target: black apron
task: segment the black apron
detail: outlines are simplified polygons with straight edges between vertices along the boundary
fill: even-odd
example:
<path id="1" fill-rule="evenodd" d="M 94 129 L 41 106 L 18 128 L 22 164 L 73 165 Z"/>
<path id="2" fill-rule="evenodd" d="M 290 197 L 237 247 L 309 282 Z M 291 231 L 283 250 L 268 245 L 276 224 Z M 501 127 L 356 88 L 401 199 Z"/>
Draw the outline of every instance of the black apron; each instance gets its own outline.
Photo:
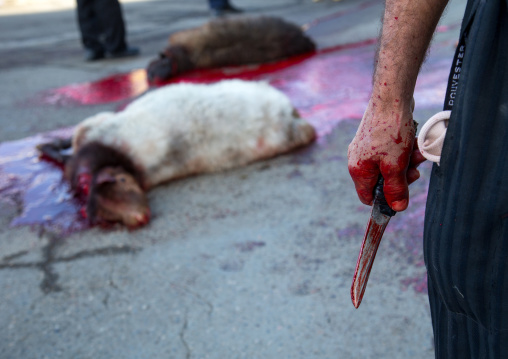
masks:
<path id="1" fill-rule="evenodd" d="M 461 31 L 461 37 L 452 68 L 444 109 L 453 108 L 441 156 L 441 164 L 433 166 L 425 217 L 424 242 L 424 255 L 428 273 L 429 295 L 434 332 L 436 358 L 460 359 L 465 358 L 508 358 L 508 17 L 507 0 L 469 0 Z"/>

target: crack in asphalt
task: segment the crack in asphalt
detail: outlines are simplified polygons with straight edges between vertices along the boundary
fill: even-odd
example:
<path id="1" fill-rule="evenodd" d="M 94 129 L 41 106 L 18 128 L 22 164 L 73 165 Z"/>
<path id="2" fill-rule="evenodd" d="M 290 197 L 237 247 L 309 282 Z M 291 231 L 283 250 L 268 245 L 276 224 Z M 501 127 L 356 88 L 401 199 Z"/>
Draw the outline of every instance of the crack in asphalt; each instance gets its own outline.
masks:
<path id="1" fill-rule="evenodd" d="M 206 305 L 208 308 L 207 314 L 210 317 L 214 309 L 212 303 L 207 300 L 199 294 L 195 292 L 190 290 L 188 287 L 180 285 L 175 283 L 171 283 L 172 286 L 183 291 L 184 292 L 189 294 L 197 299 Z"/>
<path id="2" fill-rule="evenodd" d="M 181 329 L 179 333 L 179 337 L 182 343 L 185 348 L 186 352 L 185 358 L 188 359 L 192 358 L 191 357 L 191 351 L 189 346 L 186 340 L 185 339 L 185 333 L 187 329 L 188 325 L 188 313 L 186 309 L 184 317 L 184 322 Z"/>
<path id="3" fill-rule="evenodd" d="M 29 251 L 27 250 L 22 250 L 22 251 L 15 253 L 12 254 L 8 256 L 5 256 L 2 261 L 6 262 L 10 262 L 10 261 L 23 256 L 29 253 Z"/>
<path id="4" fill-rule="evenodd" d="M 49 236 L 48 244 L 42 248 L 42 253 L 44 260 L 36 264 L 36 267 L 44 273 L 43 278 L 40 287 L 43 293 L 47 294 L 51 292 L 59 292 L 63 289 L 58 283 L 59 275 L 53 270 L 53 265 L 55 258 L 55 250 L 61 245 L 63 241 L 53 235 Z M 40 237 L 44 236 L 44 229 L 41 229 Z"/>
<path id="5" fill-rule="evenodd" d="M 134 247 L 127 245 L 107 247 L 90 250 L 85 250 L 74 254 L 70 256 L 58 257 L 55 255 L 56 249 L 62 245 L 65 241 L 63 237 L 60 237 L 52 233 L 48 233 L 42 228 L 39 234 L 39 239 L 46 235 L 48 238 L 48 244 L 42 248 L 42 261 L 22 263 L 5 263 L 28 253 L 27 249 L 3 258 L 0 264 L 0 270 L 9 269 L 38 269 L 44 274 L 40 284 L 40 289 L 45 295 L 54 292 L 61 292 L 63 287 L 58 283 L 59 275 L 54 271 L 53 264 L 60 263 L 71 262 L 77 260 L 94 257 L 130 254 L 135 254 L 139 252 L 141 248 Z"/>

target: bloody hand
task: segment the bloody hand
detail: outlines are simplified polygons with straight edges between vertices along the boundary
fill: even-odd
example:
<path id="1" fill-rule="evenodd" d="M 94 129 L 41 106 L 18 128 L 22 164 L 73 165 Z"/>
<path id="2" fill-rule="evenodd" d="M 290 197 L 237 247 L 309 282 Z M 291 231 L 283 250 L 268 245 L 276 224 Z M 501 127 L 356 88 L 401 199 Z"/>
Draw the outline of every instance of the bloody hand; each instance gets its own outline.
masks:
<path id="1" fill-rule="evenodd" d="M 348 153 L 348 168 L 355 185 L 358 196 L 362 203 L 371 205 L 373 200 L 373 190 L 380 173 L 384 178 L 384 193 L 389 206 L 396 211 L 402 211 L 407 208 L 409 196 L 408 185 L 418 179 L 420 175 L 417 166 L 425 160 L 418 149 L 415 135 L 416 129 L 413 123 L 412 110 L 415 106 L 411 103 L 406 105 L 397 102 L 392 105 L 384 102 L 371 99 L 355 137 L 349 146 Z"/>

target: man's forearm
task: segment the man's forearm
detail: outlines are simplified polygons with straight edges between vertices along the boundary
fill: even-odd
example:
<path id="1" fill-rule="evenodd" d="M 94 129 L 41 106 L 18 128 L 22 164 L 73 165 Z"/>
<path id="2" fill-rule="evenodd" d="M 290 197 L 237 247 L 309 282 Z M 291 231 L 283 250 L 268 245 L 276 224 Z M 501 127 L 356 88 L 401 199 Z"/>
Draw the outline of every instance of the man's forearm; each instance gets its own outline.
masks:
<path id="1" fill-rule="evenodd" d="M 412 113 L 412 98 L 417 76 L 434 31 L 448 0 L 386 0 L 383 28 L 373 81 L 373 90 L 372 95 L 357 132 L 348 149 L 348 168 L 355 185 L 356 190 L 361 201 L 366 204 L 372 203 L 374 187 L 380 174 L 384 177 L 384 193 L 387 201 L 391 208 L 400 212 L 407 208 L 409 196 L 408 185 L 420 176 L 416 168 L 422 159 L 417 159 L 418 152 L 415 148 L 415 131 Z"/>
<path id="2" fill-rule="evenodd" d="M 434 31 L 448 1 L 449 0 L 386 0 L 385 10 L 379 52 L 377 58 L 373 80 L 373 98 L 377 98 L 386 105 L 396 102 L 407 103 L 411 102 L 418 73 L 426 53 Z"/>

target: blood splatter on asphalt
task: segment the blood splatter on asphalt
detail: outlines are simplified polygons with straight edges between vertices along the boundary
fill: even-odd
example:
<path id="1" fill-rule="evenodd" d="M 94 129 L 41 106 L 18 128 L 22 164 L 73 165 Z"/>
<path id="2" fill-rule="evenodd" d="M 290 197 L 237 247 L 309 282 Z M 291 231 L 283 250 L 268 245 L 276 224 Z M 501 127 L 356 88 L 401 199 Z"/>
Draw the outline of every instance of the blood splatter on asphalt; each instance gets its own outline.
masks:
<path id="1" fill-rule="evenodd" d="M 89 227 L 87 221 L 78 214 L 82 204 L 77 201 L 70 192 L 68 184 L 62 179 L 62 171 L 60 167 L 52 163 L 39 159 L 36 147 L 39 143 L 47 142 L 56 137 L 69 137 L 72 133 L 72 129 L 64 129 L 23 139 L 18 141 L 0 143 L 0 200 L 8 201 L 18 206 L 20 213 L 12 222 L 11 226 L 28 225 L 43 225 L 63 233 L 72 233 Z"/>
<path id="2" fill-rule="evenodd" d="M 229 78 L 267 81 L 288 95 L 302 116 L 315 126 L 321 142 L 342 120 L 361 119 L 371 92 L 371 78 L 375 48 L 375 39 L 333 48 L 279 62 L 254 66 L 244 66 L 219 69 L 195 71 L 173 79 L 164 85 L 181 82 L 208 83 Z M 64 129 L 16 141 L 0 144 L 0 200 L 8 200 L 18 205 L 20 213 L 10 225 L 41 225 L 63 233 L 70 233 L 88 228 L 88 223 L 79 215 L 82 205 L 69 192 L 68 185 L 63 181 L 61 168 L 52 163 L 40 160 L 35 146 L 56 137 L 69 137 L 73 129 Z M 45 104 L 64 106 L 83 106 L 131 100 L 149 89 L 145 70 L 138 70 L 125 74 L 119 74 L 94 82 L 71 85 L 42 93 L 38 100 Z M 440 107 L 443 101 L 450 59 L 429 57 L 416 84 L 415 100 L 419 109 Z M 419 210 L 408 210 L 405 217 L 422 217 L 409 227 L 406 221 L 391 223 L 386 233 L 396 232 L 399 237 L 414 239 L 405 242 L 407 248 L 402 249 L 411 254 L 411 258 L 421 258 L 421 243 L 414 243 L 421 240 L 421 235 L 425 194 L 424 189 L 418 198 Z M 404 287 L 413 286 L 419 293 L 425 290 L 424 270 L 421 275 L 405 280 Z"/>

